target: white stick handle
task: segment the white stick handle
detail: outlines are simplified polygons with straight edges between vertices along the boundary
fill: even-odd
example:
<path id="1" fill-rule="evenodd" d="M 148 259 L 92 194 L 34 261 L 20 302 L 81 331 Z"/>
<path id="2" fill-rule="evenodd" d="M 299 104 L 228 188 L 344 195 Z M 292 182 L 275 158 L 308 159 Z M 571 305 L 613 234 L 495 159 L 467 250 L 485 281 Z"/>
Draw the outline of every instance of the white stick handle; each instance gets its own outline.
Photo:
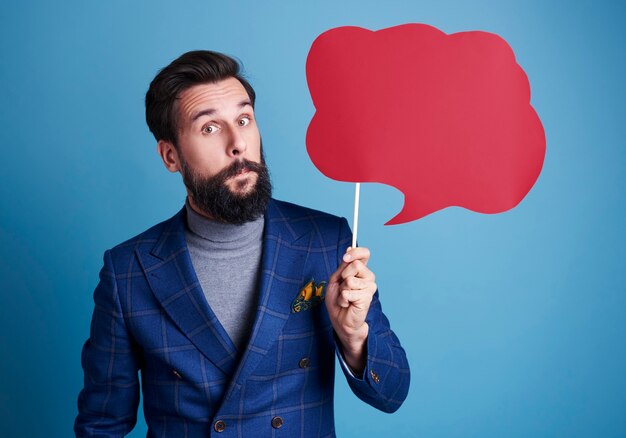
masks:
<path id="1" fill-rule="evenodd" d="M 352 246 L 354 249 L 357 245 L 358 220 L 359 205 L 360 183 L 356 183 L 355 190 L 354 206 L 353 225 L 353 231 Z"/>

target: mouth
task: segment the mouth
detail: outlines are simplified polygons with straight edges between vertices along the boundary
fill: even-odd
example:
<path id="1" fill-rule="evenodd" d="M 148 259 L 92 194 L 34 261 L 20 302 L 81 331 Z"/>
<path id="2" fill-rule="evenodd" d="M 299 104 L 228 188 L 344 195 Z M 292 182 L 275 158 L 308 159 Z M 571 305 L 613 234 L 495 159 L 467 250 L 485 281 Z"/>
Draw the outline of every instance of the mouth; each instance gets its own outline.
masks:
<path id="1" fill-rule="evenodd" d="M 232 178 L 237 178 L 241 177 L 246 176 L 255 172 L 256 171 L 247 167 L 240 170 L 240 171 L 233 175 L 232 174 Z"/>
<path id="2" fill-rule="evenodd" d="M 252 172 L 248 169 L 242 169 L 242 170 L 232 176 L 231 178 L 238 178 L 245 177 Z"/>
<path id="3" fill-rule="evenodd" d="M 256 174 L 258 177 L 258 163 L 251 162 L 247 160 L 237 161 L 233 163 L 223 172 L 226 173 L 224 180 L 238 181 L 238 183 L 242 183 L 252 177 Z"/>

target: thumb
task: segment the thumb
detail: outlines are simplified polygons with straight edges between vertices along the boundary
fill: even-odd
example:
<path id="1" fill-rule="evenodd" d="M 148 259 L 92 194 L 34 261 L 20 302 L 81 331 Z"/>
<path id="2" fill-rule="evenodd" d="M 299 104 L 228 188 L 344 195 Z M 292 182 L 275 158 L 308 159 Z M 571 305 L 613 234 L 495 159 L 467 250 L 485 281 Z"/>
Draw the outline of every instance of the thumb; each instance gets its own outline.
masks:
<path id="1" fill-rule="evenodd" d="M 329 282 L 340 282 L 341 280 L 341 274 L 343 271 L 351 262 L 347 262 L 343 259 L 343 255 L 341 263 L 329 279 Z M 351 247 L 347 247 L 345 252 L 344 255 L 351 249 Z"/>

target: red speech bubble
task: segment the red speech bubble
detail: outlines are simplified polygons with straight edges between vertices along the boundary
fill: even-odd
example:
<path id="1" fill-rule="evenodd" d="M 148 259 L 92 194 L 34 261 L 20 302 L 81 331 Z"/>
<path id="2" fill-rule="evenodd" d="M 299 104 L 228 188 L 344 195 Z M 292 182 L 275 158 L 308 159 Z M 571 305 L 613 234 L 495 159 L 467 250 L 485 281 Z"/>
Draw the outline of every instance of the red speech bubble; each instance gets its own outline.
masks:
<path id="1" fill-rule="evenodd" d="M 420 24 L 407 24 L 376 31 L 355 27 L 340 27 L 324 32 L 312 44 L 306 63 L 307 80 L 316 112 L 307 130 L 307 150 L 314 165 L 328 178 L 350 182 L 378 182 L 396 187 L 405 195 L 404 206 L 386 225 L 405 223 L 450 206 L 460 206 L 479 213 L 500 213 L 515 207 L 529 191 L 539 176 L 545 155 L 545 134 L 540 120 L 530 104 L 530 88 L 526 74 L 516 62 L 513 51 L 505 41 L 497 35 L 480 31 L 464 32 L 448 35 L 431 26 Z"/>

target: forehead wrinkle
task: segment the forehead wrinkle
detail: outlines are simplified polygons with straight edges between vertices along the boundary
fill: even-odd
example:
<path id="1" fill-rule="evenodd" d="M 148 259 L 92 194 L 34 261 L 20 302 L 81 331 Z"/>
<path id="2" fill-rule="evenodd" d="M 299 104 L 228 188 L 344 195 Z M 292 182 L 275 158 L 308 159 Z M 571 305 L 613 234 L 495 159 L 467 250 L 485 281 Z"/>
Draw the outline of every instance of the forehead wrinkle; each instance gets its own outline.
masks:
<path id="1" fill-rule="evenodd" d="M 239 108 L 241 100 L 250 100 L 245 90 L 236 78 L 229 78 L 229 79 L 215 83 L 196 85 L 182 92 L 177 100 L 179 109 L 179 115 L 183 121 L 190 122 L 194 112 L 210 109 L 220 112 L 224 110 L 224 102 L 232 97 L 232 100 L 236 101 L 236 107 Z M 232 83 L 231 79 L 236 82 Z"/>

